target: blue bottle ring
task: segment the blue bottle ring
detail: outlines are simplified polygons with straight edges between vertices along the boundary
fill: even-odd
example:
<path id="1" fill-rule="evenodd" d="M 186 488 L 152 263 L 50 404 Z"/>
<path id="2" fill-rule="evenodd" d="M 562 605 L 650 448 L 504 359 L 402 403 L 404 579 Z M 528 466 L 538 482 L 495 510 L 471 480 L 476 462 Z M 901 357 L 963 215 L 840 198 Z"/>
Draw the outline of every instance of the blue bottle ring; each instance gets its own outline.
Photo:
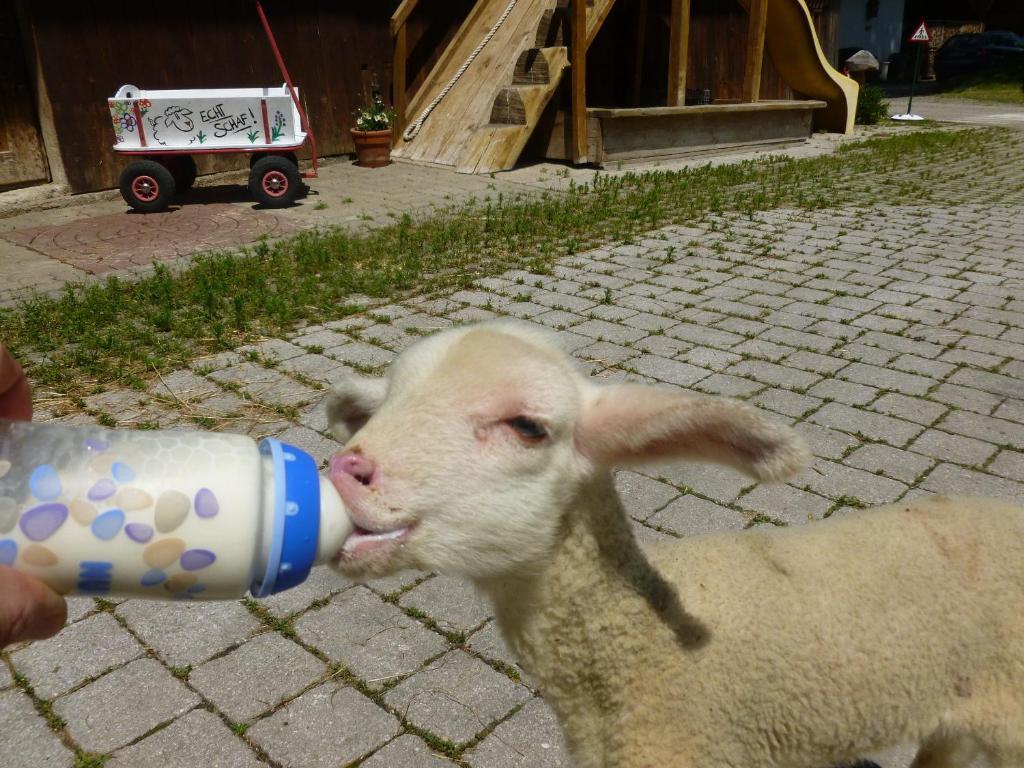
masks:
<path id="1" fill-rule="evenodd" d="M 252 583 L 250 589 L 254 597 L 265 597 L 294 587 L 306 579 L 315 561 L 318 549 L 320 524 L 320 482 L 315 460 L 302 450 L 268 437 L 259 444 L 259 451 L 272 460 L 274 483 L 274 517 L 267 563 L 264 574 Z"/>

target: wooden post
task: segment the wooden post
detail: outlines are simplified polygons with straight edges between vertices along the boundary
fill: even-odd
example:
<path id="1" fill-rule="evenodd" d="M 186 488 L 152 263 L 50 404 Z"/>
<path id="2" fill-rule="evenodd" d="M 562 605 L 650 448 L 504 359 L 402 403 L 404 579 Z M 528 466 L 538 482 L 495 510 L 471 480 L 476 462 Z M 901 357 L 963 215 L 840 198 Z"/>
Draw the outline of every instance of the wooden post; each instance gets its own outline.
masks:
<path id="1" fill-rule="evenodd" d="M 749 0 L 749 19 L 745 69 L 742 97 L 745 102 L 758 102 L 759 96 L 764 49 L 768 0 Z"/>
<path id="2" fill-rule="evenodd" d="M 690 27 L 690 0 L 672 0 L 671 8 L 669 62 L 667 105 L 676 107 L 685 105 L 685 97 L 688 56 L 688 47 Z"/>
<path id="3" fill-rule="evenodd" d="M 571 85 L 570 156 L 575 164 L 583 164 L 587 162 L 586 72 L 587 36 L 587 9 L 586 0 L 571 0 Z"/>
<path id="4" fill-rule="evenodd" d="M 642 79 L 645 41 L 647 28 L 648 0 L 638 0 L 635 33 L 635 54 L 634 67 L 631 88 L 631 101 L 633 106 L 639 106 Z"/>
<path id="5" fill-rule="evenodd" d="M 393 81 L 393 106 L 395 113 L 395 136 L 399 136 L 405 127 L 407 106 L 406 101 L 406 70 L 407 48 L 407 26 L 403 22 L 397 29 L 394 42 L 393 69 L 392 75 Z"/>

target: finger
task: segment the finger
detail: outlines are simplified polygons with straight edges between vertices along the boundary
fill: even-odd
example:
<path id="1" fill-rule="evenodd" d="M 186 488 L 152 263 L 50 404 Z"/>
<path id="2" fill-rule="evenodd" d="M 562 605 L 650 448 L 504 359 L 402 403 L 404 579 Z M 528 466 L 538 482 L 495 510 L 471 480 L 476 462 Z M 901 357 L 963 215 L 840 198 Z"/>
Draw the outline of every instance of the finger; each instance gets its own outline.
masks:
<path id="1" fill-rule="evenodd" d="M 67 606 L 65 600 L 41 581 L 6 566 L 0 566 L 0 648 L 15 642 L 48 638 L 60 631 L 67 619 Z"/>
<path id="2" fill-rule="evenodd" d="M 27 380 L 21 367 L 4 346 L 0 344 L 0 418 L 8 418 L 22 420 L 30 420 L 32 415 L 32 405 L 31 396 Z"/>

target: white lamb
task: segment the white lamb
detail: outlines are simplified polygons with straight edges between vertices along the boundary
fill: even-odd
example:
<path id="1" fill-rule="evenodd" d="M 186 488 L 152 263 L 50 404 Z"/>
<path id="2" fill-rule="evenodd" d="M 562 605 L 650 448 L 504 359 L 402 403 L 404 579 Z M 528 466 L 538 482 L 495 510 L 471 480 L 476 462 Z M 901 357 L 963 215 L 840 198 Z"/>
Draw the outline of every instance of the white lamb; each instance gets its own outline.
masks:
<path id="1" fill-rule="evenodd" d="M 358 527 L 336 559 L 336 567 L 349 577 L 372 577 L 412 567 L 468 577 L 492 600 L 504 636 L 558 715 L 579 768 L 815 768 L 907 741 L 921 742 L 916 768 L 967 766 L 980 752 L 997 768 L 1024 767 L 1024 510 L 992 501 L 933 497 L 848 515 L 793 529 L 766 528 L 695 537 L 662 546 L 649 559 L 639 550 L 613 484 L 612 467 L 656 459 L 711 459 L 737 468 L 760 480 L 778 481 L 800 470 L 808 454 L 791 428 L 773 423 L 742 403 L 640 385 L 595 385 L 545 338 L 515 324 L 493 323 L 439 333 L 402 353 L 383 380 L 355 379 L 341 383 L 328 408 L 339 435 L 358 430 L 331 463 L 332 476 Z"/>

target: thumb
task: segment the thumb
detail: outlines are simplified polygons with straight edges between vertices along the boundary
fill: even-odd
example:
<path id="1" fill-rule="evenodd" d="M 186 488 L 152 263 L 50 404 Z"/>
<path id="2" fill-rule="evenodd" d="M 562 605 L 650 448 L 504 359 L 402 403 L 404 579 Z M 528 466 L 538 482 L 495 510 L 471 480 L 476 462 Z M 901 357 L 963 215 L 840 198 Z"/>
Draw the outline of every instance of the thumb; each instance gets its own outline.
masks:
<path id="1" fill-rule="evenodd" d="M 6 566 L 0 566 L 0 648 L 16 642 L 48 638 L 61 630 L 67 618 L 67 606 L 65 600 L 41 581 Z"/>

